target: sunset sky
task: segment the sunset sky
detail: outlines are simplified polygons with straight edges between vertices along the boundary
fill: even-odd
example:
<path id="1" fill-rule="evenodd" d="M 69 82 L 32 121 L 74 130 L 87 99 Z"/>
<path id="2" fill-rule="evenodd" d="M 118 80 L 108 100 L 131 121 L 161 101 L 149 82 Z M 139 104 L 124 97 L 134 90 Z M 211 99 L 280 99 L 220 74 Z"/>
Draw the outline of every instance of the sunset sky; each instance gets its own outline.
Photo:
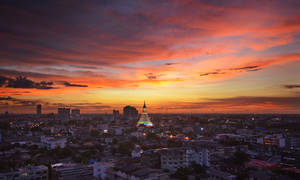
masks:
<path id="1" fill-rule="evenodd" d="M 150 113 L 300 113 L 300 0 L 292 0 L 165 0 L 56 0 L 43 1 L 33 0 L 1 0 L 0 8 L 0 113 L 7 111 L 14 113 L 34 113 L 36 104 L 42 104 L 44 113 L 55 112 L 58 107 L 80 108 L 82 113 L 111 113 L 112 109 L 121 109 L 126 105 L 133 105 L 140 111 L 145 99 Z"/>

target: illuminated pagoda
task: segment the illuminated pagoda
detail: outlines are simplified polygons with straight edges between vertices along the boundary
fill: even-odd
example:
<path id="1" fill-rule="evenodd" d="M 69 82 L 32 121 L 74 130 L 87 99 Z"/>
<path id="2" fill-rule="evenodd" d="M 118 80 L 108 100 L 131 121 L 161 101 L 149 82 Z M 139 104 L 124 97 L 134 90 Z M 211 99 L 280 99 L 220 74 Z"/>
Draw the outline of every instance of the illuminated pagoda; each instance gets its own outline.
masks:
<path id="1" fill-rule="evenodd" d="M 137 126 L 141 126 L 152 127 L 153 125 L 151 121 L 149 116 L 148 115 L 146 108 L 145 102 L 144 100 L 144 104 L 142 112 L 138 122 L 137 121 Z"/>

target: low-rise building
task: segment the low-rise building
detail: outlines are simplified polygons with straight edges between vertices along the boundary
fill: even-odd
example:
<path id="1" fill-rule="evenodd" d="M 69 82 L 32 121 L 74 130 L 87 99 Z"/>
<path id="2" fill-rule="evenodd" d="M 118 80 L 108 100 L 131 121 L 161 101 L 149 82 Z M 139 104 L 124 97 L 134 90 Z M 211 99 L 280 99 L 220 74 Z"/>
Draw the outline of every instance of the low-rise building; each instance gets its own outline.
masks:
<path id="1" fill-rule="evenodd" d="M 64 148 L 66 146 L 67 140 L 66 138 L 60 137 L 48 137 L 42 136 L 41 139 L 41 144 L 42 146 L 47 148 L 48 149 Z"/>
<path id="2" fill-rule="evenodd" d="M 261 138 L 258 138 L 257 142 L 260 144 L 262 144 L 272 146 L 276 146 L 280 148 L 282 148 L 286 146 L 285 139 L 281 134 L 279 134 L 274 135 L 267 135 Z"/>
<path id="3" fill-rule="evenodd" d="M 7 172 L 3 173 L 0 173 L 0 180 L 29 180 L 33 179 L 38 180 L 48 180 L 48 167 L 43 165 L 39 165 L 41 166 L 28 166 L 24 168 L 21 168 L 16 171 Z"/>
<path id="4" fill-rule="evenodd" d="M 186 148 L 169 148 L 161 149 L 159 153 L 160 153 L 161 157 L 161 168 L 163 169 L 167 169 L 171 171 L 176 171 L 176 169 L 190 166 L 192 163 L 196 163 L 205 166 L 209 167 L 210 165 L 210 154 L 208 149 L 204 148 L 201 148 L 190 147 Z"/>
<path id="5" fill-rule="evenodd" d="M 91 179 L 93 176 L 93 169 L 92 165 L 87 165 L 72 163 L 56 163 L 58 164 L 54 164 L 50 167 L 52 167 L 52 177 L 53 177 L 59 180 L 71 180 L 80 178 L 85 179 Z"/>

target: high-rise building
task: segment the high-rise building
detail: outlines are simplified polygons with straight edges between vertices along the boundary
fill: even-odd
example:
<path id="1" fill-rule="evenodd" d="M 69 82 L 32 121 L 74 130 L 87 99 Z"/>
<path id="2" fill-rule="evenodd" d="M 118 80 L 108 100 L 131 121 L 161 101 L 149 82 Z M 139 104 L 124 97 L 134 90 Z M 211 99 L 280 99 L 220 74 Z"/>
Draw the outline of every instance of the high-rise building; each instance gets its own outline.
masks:
<path id="1" fill-rule="evenodd" d="M 36 107 L 36 111 L 37 115 L 41 115 L 42 113 L 42 108 L 41 104 L 38 104 Z"/>
<path id="2" fill-rule="evenodd" d="M 72 109 L 71 112 L 71 116 L 73 120 L 79 120 L 80 118 L 80 109 Z"/>
<path id="3" fill-rule="evenodd" d="M 127 106 L 123 108 L 123 114 L 124 118 L 126 118 L 128 120 L 137 120 L 138 116 L 138 112 L 136 108 L 131 106 Z"/>
<path id="4" fill-rule="evenodd" d="M 69 121 L 70 119 L 70 109 L 68 108 L 58 108 L 58 116 L 60 120 L 65 121 Z"/>
<path id="5" fill-rule="evenodd" d="M 120 117 L 119 111 L 117 110 L 113 110 L 113 121 L 118 121 Z"/>
<path id="6" fill-rule="evenodd" d="M 138 122 L 137 121 L 137 126 L 141 126 L 141 125 L 149 127 L 152 127 L 153 125 L 151 121 L 149 116 L 148 115 L 145 102 L 144 103 L 144 104 L 142 112 Z"/>

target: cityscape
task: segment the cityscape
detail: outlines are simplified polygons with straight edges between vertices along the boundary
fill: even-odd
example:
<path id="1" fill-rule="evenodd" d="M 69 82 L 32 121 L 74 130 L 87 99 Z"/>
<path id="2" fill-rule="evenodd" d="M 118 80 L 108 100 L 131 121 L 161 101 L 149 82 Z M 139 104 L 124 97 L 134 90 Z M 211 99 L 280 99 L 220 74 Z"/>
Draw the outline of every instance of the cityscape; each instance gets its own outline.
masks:
<path id="1" fill-rule="evenodd" d="M 0 6 L 0 180 L 189 180 L 300 180 L 300 0 L 259 0 L 109 0 L 89 1 L 51 0 L 39 1 L 2 0 Z"/>

